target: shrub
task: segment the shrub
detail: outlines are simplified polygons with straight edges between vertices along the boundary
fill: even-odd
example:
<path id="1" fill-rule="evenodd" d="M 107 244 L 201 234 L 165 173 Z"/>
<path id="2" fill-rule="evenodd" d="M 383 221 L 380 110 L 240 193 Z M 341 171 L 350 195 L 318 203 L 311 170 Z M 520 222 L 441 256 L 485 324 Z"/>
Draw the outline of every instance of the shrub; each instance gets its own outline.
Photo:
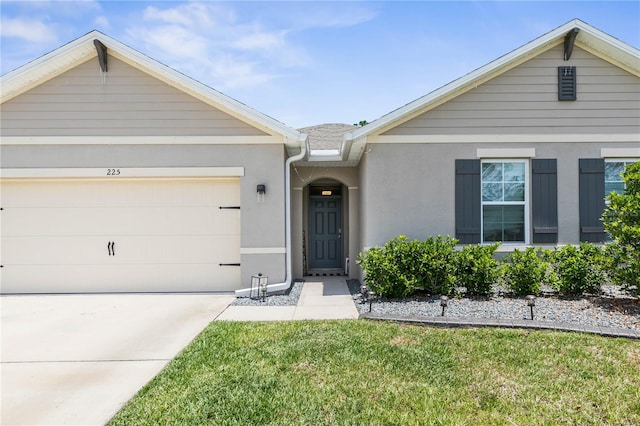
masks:
<path id="1" fill-rule="evenodd" d="M 540 293 L 541 283 L 546 280 L 549 264 L 538 256 L 538 254 L 534 248 L 530 247 L 523 251 L 516 249 L 506 257 L 503 270 L 507 287 L 517 295 L 526 295 L 531 294 L 536 295 Z"/>
<path id="2" fill-rule="evenodd" d="M 432 236 L 419 244 L 419 286 L 431 294 L 450 294 L 453 290 L 455 282 L 455 247 L 457 240 L 447 236 L 438 236 L 434 238 Z"/>
<path id="3" fill-rule="evenodd" d="M 609 274 L 613 282 L 619 285 L 624 289 L 633 292 L 640 290 L 640 161 L 627 167 L 622 177 L 626 187 L 623 194 L 612 192 L 607 197 L 608 204 L 602 218 L 605 229 L 610 235 L 614 243 L 607 245 L 607 252 L 610 262 Z"/>
<path id="4" fill-rule="evenodd" d="M 383 247 L 370 248 L 367 252 L 360 253 L 357 263 L 362 267 L 365 274 L 365 280 L 372 290 L 380 295 L 394 297 L 403 297 L 420 288 L 434 294 L 451 294 L 455 280 L 454 249 L 457 240 L 447 237 L 431 237 L 425 241 L 411 240 L 402 235 L 386 243 Z"/>
<path id="5" fill-rule="evenodd" d="M 381 295 L 393 297 L 403 297 L 413 292 L 416 286 L 416 252 L 418 241 L 409 241 L 406 236 L 402 235 L 386 243 L 383 247 L 374 247 L 365 252 L 359 254 L 357 263 L 362 267 L 365 274 L 365 280 L 373 292 Z"/>
<path id="6" fill-rule="evenodd" d="M 499 246 L 499 242 L 494 244 L 485 246 L 479 245 L 468 245 L 456 254 L 455 260 L 456 272 L 456 282 L 458 286 L 466 287 L 466 295 L 487 295 L 491 293 L 494 285 L 500 274 L 499 263 L 493 256 Z"/>
<path id="7" fill-rule="evenodd" d="M 603 253 L 601 248 L 589 243 L 583 243 L 578 247 L 569 245 L 558 248 L 552 251 L 547 252 L 546 256 L 554 266 L 555 273 L 558 279 L 553 283 L 553 287 L 558 291 L 565 294 L 579 295 L 585 293 L 596 294 L 600 292 L 602 283 L 605 279 L 605 275 L 602 267 Z"/>

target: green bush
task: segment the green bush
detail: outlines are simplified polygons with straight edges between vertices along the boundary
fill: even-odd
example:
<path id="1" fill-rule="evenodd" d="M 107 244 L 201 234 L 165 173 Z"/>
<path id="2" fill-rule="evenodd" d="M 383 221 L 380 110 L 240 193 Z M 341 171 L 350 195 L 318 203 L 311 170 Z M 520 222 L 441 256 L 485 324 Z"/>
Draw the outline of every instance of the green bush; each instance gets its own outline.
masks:
<path id="1" fill-rule="evenodd" d="M 360 254 L 357 262 L 363 269 L 366 282 L 374 292 L 384 296 L 395 297 L 404 297 L 419 288 L 434 294 L 451 294 L 455 280 L 454 249 L 457 240 L 447 237 L 432 237 L 424 241 L 414 240 L 410 241 L 406 236 L 402 235 L 386 243 L 383 247 L 376 247 Z"/>
<path id="2" fill-rule="evenodd" d="M 536 250 L 529 246 L 524 252 L 516 249 L 505 258 L 505 262 L 503 266 L 503 272 L 507 287 L 517 295 L 526 295 L 530 294 L 537 295 L 540 293 L 541 283 L 546 280 L 549 267 L 549 263 L 540 258 Z"/>
<path id="3" fill-rule="evenodd" d="M 605 279 L 605 275 L 602 268 L 603 260 L 603 251 L 598 247 L 590 243 L 582 243 L 579 247 L 569 245 L 557 248 L 546 253 L 546 258 L 553 264 L 555 273 L 557 279 L 552 284 L 555 289 L 563 294 L 579 295 L 584 293 L 597 294 L 601 291 L 601 286 Z"/>
<path id="4" fill-rule="evenodd" d="M 607 196 L 608 203 L 602 218 L 605 229 L 610 235 L 613 242 L 607 246 L 607 254 L 610 262 L 609 275 L 614 283 L 631 292 L 638 292 L 640 288 L 640 161 L 628 166 L 623 174 L 623 180 L 626 186 L 624 194 L 613 193 Z"/>
<path id="5" fill-rule="evenodd" d="M 456 279 L 455 276 L 455 247 L 457 240 L 447 236 L 438 236 L 434 238 L 432 236 L 419 244 L 419 286 L 431 294 L 448 294 L 452 293 Z"/>
<path id="6" fill-rule="evenodd" d="M 386 243 L 383 247 L 375 247 L 359 254 L 357 263 L 362 267 L 365 274 L 365 281 L 374 292 L 380 295 L 395 297 L 403 297 L 413 292 L 416 286 L 416 272 L 412 266 L 416 263 L 415 256 L 417 241 L 409 241 L 406 236 L 402 235 Z"/>
<path id="7" fill-rule="evenodd" d="M 455 261 L 456 271 L 456 283 L 458 286 L 465 287 L 467 295 L 487 295 L 491 293 L 496 282 L 500 274 L 499 263 L 493 256 L 500 244 L 496 243 L 491 245 L 467 245 L 460 251 L 456 253 Z"/>

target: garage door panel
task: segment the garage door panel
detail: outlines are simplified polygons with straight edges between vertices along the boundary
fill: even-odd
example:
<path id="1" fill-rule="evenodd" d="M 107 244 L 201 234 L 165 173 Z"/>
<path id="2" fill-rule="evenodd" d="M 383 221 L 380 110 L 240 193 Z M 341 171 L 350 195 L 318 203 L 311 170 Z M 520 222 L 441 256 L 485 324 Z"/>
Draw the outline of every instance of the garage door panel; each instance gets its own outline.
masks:
<path id="1" fill-rule="evenodd" d="M 240 210 L 220 209 L 216 207 L 181 207 L 140 207 L 106 208 L 102 207 L 88 208 L 8 208 L 3 210 L 2 219 L 3 235 L 10 236 L 57 236 L 118 235 L 126 234 L 141 235 L 197 235 L 206 234 L 210 235 L 225 234 L 235 231 L 239 233 L 240 225 Z"/>
<path id="2" fill-rule="evenodd" d="M 2 293 L 145 291 L 226 291 L 240 288 L 240 268 L 236 266 L 220 266 L 220 264 L 238 264 L 240 260 L 240 209 L 219 209 L 240 206 L 240 184 L 238 179 L 154 179 L 120 181 L 78 180 L 2 181 L 2 223 L 0 289 Z"/>
<path id="3" fill-rule="evenodd" d="M 216 180 L 215 185 L 211 185 L 212 180 L 159 180 L 155 181 L 139 180 L 122 180 L 118 181 L 102 180 L 94 180 L 82 181 L 76 180 L 36 181 L 13 181 L 2 184 L 3 207 L 97 207 L 152 206 L 199 205 L 203 206 L 240 205 L 239 184 L 238 180 Z"/>
<path id="4" fill-rule="evenodd" d="M 97 268 L 92 265 L 51 265 L 19 266 L 9 269 L 3 267 L 0 289 L 3 293 L 60 293 L 61 288 L 66 293 L 129 292 L 194 292 L 231 291 L 240 288 L 240 268 L 207 264 L 169 265 L 117 265 L 108 269 Z M 71 276 L 76 277 L 72 282 L 67 278 Z"/>
<path id="5" fill-rule="evenodd" d="M 4 237 L 2 243 L 2 263 L 4 268 L 9 268 L 13 265 L 44 264 L 91 265 L 104 266 L 117 264 L 158 263 L 238 263 L 240 258 L 239 239 L 237 235 L 217 235 L 213 238 L 207 235 L 198 236 L 117 236 L 112 238 L 96 237 Z"/>

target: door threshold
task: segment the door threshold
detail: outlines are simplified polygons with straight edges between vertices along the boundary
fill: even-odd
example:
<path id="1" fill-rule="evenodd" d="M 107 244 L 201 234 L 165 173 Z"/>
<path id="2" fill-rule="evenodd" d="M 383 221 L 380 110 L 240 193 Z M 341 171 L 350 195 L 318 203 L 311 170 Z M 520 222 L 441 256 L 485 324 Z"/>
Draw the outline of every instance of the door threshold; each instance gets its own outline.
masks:
<path id="1" fill-rule="evenodd" d="M 307 272 L 306 276 L 347 276 L 342 269 L 314 269 L 316 270 L 311 270 Z"/>

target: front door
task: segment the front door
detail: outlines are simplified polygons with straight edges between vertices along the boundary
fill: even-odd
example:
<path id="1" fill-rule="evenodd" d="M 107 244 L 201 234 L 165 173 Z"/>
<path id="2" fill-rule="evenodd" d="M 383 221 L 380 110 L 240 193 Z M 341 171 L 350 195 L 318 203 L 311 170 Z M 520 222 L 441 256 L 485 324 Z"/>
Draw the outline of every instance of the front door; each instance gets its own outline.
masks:
<path id="1" fill-rule="evenodd" d="M 337 269 L 342 267 L 342 200 L 341 196 L 310 196 L 309 219 L 309 269 Z"/>

